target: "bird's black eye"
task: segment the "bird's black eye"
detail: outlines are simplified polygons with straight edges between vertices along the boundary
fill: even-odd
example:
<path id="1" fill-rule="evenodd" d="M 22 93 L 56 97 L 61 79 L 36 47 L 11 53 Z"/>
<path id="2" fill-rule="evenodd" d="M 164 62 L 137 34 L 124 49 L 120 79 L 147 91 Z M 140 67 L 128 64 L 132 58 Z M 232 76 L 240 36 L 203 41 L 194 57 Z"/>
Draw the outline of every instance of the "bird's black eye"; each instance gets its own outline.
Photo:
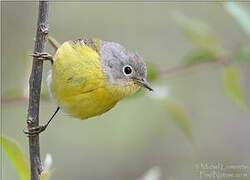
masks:
<path id="1" fill-rule="evenodd" d="M 132 67 L 128 65 L 126 65 L 123 70 L 125 74 L 126 75 L 130 75 L 132 72 Z"/>

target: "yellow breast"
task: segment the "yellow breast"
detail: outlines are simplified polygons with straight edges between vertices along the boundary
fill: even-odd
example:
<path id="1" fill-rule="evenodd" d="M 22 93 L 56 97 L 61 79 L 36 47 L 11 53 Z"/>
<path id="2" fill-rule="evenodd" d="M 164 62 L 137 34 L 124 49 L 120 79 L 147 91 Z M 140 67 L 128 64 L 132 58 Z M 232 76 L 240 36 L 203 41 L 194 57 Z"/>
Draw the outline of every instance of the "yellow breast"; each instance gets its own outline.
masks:
<path id="1" fill-rule="evenodd" d="M 96 51 L 91 48 L 87 46 L 82 42 L 75 43 L 73 42 L 65 42 L 57 51 L 54 58 L 53 70 L 52 77 L 50 85 L 52 94 L 61 108 L 73 116 L 81 119 L 85 119 L 91 117 L 102 114 L 112 108 L 119 100 L 128 95 L 136 91 L 138 87 L 132 83 L 125 86 L 115 85 L 109 84 L 103 73 L 99 55 Z"/>

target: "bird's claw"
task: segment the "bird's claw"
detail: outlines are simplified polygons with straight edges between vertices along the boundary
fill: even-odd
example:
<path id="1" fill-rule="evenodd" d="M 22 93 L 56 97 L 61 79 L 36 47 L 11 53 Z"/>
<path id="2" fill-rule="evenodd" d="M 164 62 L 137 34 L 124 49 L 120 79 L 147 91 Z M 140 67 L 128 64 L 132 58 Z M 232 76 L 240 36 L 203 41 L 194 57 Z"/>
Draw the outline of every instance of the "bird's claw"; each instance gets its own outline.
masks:
<path id="1" fill-rule="evenodd" d="M 34 136 L 39 134 L 45 130 L 47 126 L 43 125 L 39 126 L 30 128 L 28 128 L 28 131 L 23 130 L 23 132 L 29 136 Z"/>
<path id="2" fill-rule="evenodd" d="M 29 55 L 32 56 L 38 59 L 39 60 L 49 60 L 53 62 L 53 56 L 45 52 L 39 53 L 41 52 L 36 52 L 32 54 Z"/>

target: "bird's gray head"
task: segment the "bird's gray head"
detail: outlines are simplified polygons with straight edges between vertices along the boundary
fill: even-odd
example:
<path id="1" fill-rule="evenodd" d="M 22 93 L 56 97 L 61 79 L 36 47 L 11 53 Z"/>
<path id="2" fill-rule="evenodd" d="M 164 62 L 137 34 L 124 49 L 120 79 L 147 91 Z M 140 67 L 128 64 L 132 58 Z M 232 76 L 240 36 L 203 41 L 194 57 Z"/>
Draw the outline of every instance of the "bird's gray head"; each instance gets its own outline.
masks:
<path id="1" fill-rule="evenodd" d="M 152 91 L 152 87 L 150 85 L 146 80 L 147 72 L 146 66 L 142 58 L 137 55 L 137 54 L 127 51 L 124 47 L 117 43 L 112 42 L 102 41 L 99 51 L 102 66 L 104 74 L 107 78 L 111 84 L 118 84 L 125 85 L 128 83 L 134 83 L 142 87 L 144 87 Z"/>

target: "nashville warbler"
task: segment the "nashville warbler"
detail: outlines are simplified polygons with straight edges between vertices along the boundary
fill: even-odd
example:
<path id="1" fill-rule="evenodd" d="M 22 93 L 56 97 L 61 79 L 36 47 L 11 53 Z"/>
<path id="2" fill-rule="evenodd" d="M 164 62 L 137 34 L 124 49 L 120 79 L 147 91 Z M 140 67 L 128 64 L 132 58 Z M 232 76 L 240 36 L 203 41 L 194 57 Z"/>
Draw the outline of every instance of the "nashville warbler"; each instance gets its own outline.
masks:
<path id="1" fill-rule="evenodd" d="M 86 38 L 73 41 L 68 41 L 59 46 L 54 57 L 51 56 L 46 53 L 37 53 L 33 55 L 40 59 L 50 59 L 52 62 L 52 68 L 48 76 L 47 81 L 52 95 L 59 106 L 50 119 L 45 125 L 31 129 L 28 134 L 38 133 L 44 130 L 60 108 L 74 117 L 81 119 L 85 119 L 99 115 L 100 115 L 114 107 L 119 100 L 136 92 L 141 87 L 147 88 L 152 92 L 152 88 L 146 80 L 147 72 L 146 66 L 142 58 L 136 54 L 127 50 L 120 44 L 113 42 L 104 41 L 94 38 L 93 39 Z"/>

